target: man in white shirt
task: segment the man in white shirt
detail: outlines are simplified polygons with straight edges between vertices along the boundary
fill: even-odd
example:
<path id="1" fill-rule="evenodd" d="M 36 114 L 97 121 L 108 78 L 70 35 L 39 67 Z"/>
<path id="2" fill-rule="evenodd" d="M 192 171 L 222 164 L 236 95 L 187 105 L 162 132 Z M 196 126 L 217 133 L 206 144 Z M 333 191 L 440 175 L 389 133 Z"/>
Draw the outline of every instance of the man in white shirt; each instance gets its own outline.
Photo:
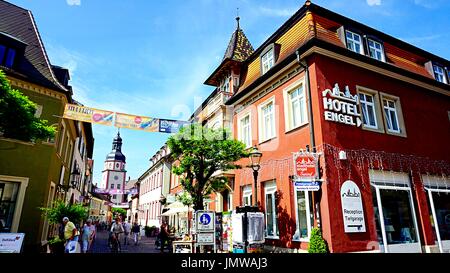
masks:
<path id="1" fill-rule="evenodd" d="M 127 221 L 126 220 L 123 224 L 124 232 L 124 245 L 130 244 L 128 242 L 130 231 L 131 233 L 131 224 Z"/>

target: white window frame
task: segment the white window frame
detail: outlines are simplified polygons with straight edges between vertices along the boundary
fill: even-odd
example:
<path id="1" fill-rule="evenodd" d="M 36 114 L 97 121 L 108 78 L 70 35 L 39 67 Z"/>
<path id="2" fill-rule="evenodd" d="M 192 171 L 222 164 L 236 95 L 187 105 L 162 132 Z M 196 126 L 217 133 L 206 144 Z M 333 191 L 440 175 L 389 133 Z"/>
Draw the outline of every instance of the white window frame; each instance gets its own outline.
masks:
<path id="1" fill-rule="evenodd" d="M 10 176 L 0 175 L 0 181 L 19 183 L 19 190 L 18 190 L 16 199 L 15 208 L 13 216 L 13 220 L 11 226 L 11 230 L 10 232 L 14 233 L 18 232 L 19 223 L 20 223 L 21 216 L 23 205 L 25 199 L 26 191 L 29 181 L 29 177 L 20 177 Z"/>
<path id="2" fill-rule="evenodd" d="M 265 211 L 267 211 L 267 205 L 268 207 L 267 201 L 267 197 L 268 195 L 272 195 L 272 202 L 271 206 L 273 206 L 273 227 L 274 233 L 275 235 L 268 236 L 266 232 L 265 238 L 272 239 L 279 239 L 279 236 L 275 234 L 279 233 L 277 220 L 278 221 L 277 215 L 278 213 L 276 206 L 276 194 L 277 188 L 275 180 L 270 182 L 266 182 L 264 186 L 265 206 Z M 268 222 L 267 213 L 265 213 L 266 222 L 265 223 L 266 227 L 266 231 L 267 231 L 267 226 Z"/>
<path id="3" fill-rule="evenodd" d="M 384 48 L 383 44 L 373 39 L 369 38 L 367 39 L 367 43 L 369 50 L 369 56 L 374 59 L 384 62 L 385 62 L 385 59 Z M 377 53 L 380 53 L 380 58 L 382 59 L 378 59 Z M 376 45 L 380 45 L 380 49 L 376 48 Z M 375 56 L 372 56 L 372 49 L 374 52 Z M 370 45 L 371 41 L 373 44 L 373 46 Z"/>
<path id="4" fill-rule="evenodd" d="M 246 148 L 248 148 L 252 146 L 252 126 L 251 117 L 251 113 L 250 111 L 246 113 L 239 117 L 238 122 L 238 139 L 246 145 Z M 242 121 L 247 118 L 249 119 L 248 128 L 248 142 L 244 139 L 245 135 L 245 128 L 243 128 L 243 123 Z"/>
<path id="5" fill-rule="evenodd" d="M 259 124 L 258 128 L 259 134 L 259 143 L 262 143 L 276 137 L 276 121 L 275 100 L 275 96 L 272 96 L 272 97 L 268 99 L 262 103 L 258 106 L 258 118 Z M 264 122 L 265 118 L 263 112 L 263 108 L 267 107 L 270 104 L 272 104 L 272 121 L 271 126 L 273 130 L 272 129 L 271 135 L 267 134 L 267 129 Z"/>
<path id="6" fill-rule="evenodd" d="M 307 100 L 307 96 L 305 88 L 304 78 L 295 82 L 287 87 L 283 91 L 284 103 L 285 133 L 308 124 L 309 120 L 308 121 Z M 300 113 L 294 113 L 292 105 L 293 105 L 291 98 L 291 94 L 296 91 L 302 87 L 303 91 L 296 100 L 298 101 L 299 105 L 299 109 Z M 303 116 L 303 122 L 301 122 L 295 126 L 294 121 L 294 116 L 298 116 L 299 119 L 302 120 L 302 114 Z"/>
<path id="7" fill-rule="evenodd" d="M 262 72 L 262 74 L 264 74 L 268 71 L 274 66 L 275 60 L 275 55 L 274 48 L 269 49 L 264 55 L 261 56 Z"/>
<path id="8" fill-rule="evenodd" d="M 433 65 L 433 72 L 435 79 L 439 82 L 447 84 L 448 83 L 447 80 L 445 71 L 444 67 L 437 65 Z M 442 81 L 439 77 L 437 76 L 441 76 L 442 77 Z"/>
<path id="9" fill-rule="evenodd" d="M 253 195 L 252 187 L 251 185 L 247 185 L 242 188 L 242 205 L 245 206 L 247 205 L 250 206 L 252 205 L 252 201 Z M 245 201 L 248 197 L 249 202 L 248 205 Z"/>
<path id="10" fill-rule="evenodd" d="M 311 219 L 313 214 L 311 213 L 312 209 L 310 206 L 310 202 L 311 200 L 309 199 L 310 191 L 303 191 L 297 190 L 294 188 L 295 207 L 296 225 L 296 231 L 299 231 L 299 225 L 298 204 L 297 200 L 298 196 L 298 192 L 304 192 L 305 194 L 306 211 L 307 225 L 307 238 L 303 238 L 295 239 L 293 237 L 293 241 L 304 242 L 308 242 L 310 241 L 311 233 L 311 228 L 312 224 L 311 223 Z"/>
<path id="11" fill-rule="evenodd" d="M 433 193 L 437 193 L 450 194 L 450 178 L 446 178 L 435 176 L 426 175 L 422 175 L 422 179 L 424 187 L 427 191 L 433 218 L 435 231 L 440 252 L 443 253 L 450 253 L 450 240 L 442 240 L 440 233 L 438 221 L 436 215 L 436 209 L 435 209 Z"/>
<path id="12" fill-rule="evenodd" d="M 414 203 L 411 190 L 410 179 L 407 174 L 395 172 L 370 170 L 369 175 L 371 185 L 376 189 L 377 205 L 379 211 L 380 227 L 382 232 L 382 236 L 384 249 L 379 249 L 386 253 L 395 252 L 405 253 L 408 252 L 422 252 L 421 243 L 417 220 Z M 380 192 L 382 189 L 389 190 L 407 191 L 408 193 L 412 218 L 416 233 L 417 243 L 390 245 L 387 244 L 387 237 L 384 220 L 383 210 Z"/>
<path id="13" fill-rule="evenodd" d="M 387 131 L 391 132 L 392 133 L 400 133 L 401 131 L 401 127 L 399 121 L 399 116 L 397 104 L 397 101 L 393 99 L 384 97 L 382 100 L 382 105 L 385 118 L 386 125 Z M 393 124 L 391 124 L 393 112 L 395 115 L 395 121 L 397 125 L 398 129 L 398 130 L 393 129 Z M 388 104 L 391 102 L 394 103 L 394 107 L 392 107 Z M 384 106 L 385 100 L 387 105 L 385 105 Z M 387 111 L 389 113 L 386 113 L 386 109 Z"/>
<path id="14" fill-rule="evenodd" d="M 347 49 L 348 49 L 356 53 L 358 53 L 364 55 L 364 47 L 363 38 L 360 34 L 350 31 L 351 30 L 347 30 L 345 31 L 346 45 Z M 360 47 L 359 53 L 357 50 L 356 52 L 355 44 L 358 43 Z M 354 38 L 356 34 L 359 38 L 359 42 L 354 39 Z M 350 38 L 346 35 L 349 33 L 350 33 L 352 37 Z"/>
<path id="15" fill-rule="evenodd" d="M 374 129 L 378 129 L 377 110 L 376 112 L 377 106 L 376 108 L 377 99 L 377 95 L 366 92 L 363 92 L 359 91 L 358 93 L 361 106 L 361 113 L 363 120 L 363 126 L 367 128 Z M 364 113 L 363 108 L 368 114 L 369 110 L 368 106 L 372 106 L 372 111 L 375 123 L 375 125 L 367 124 L 364 123 Z M 367 96 L 373 97 L 372 98 L 372 102 L 367 101 Z M 366 121 L 369 121 L 369 116 L 367 116 Z M 361 98 L 361 95 L 364 95 L 364 99 Z"/>

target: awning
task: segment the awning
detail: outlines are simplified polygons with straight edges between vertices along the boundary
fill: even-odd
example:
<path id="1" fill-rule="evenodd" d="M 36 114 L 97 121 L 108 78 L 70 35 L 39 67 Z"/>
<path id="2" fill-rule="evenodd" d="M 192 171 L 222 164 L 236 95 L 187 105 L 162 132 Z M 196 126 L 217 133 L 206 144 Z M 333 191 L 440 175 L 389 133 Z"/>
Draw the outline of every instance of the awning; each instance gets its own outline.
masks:
<path id="1" fill-rule="evenodd" d="M 182 207 L 171 208 L 167 211 L 161 214 L 161 216 L 165 216 L 174 215 L 178 213 L 184 213 L 188 212 L 188 207 L 186 206 Z M 190 206 L 189 211 L 194 211 L 193 208 L 192 209 Z"/>
<path id="2" fill-rule="evenodd" d="M 177 201 L 175 202 L 174 202 L 166 206 L 165 208 L 171 209 L 176 208 L 181 208 L 188 207 L 182 203 L 183 202 Z"/>

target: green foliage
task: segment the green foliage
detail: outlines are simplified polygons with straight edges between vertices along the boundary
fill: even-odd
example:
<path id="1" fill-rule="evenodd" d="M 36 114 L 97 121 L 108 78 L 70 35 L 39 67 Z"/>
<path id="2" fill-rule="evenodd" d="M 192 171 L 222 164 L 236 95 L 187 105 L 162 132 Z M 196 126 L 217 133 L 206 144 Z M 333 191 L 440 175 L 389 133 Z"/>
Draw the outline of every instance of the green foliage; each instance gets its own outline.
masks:
<path id="1" fill-rule="evenodd" d="M 64 217 L 68 217 L 70 221 L 75 224 L 79 223 L 84 220 L 88 217 L 88 208 L 87 208 L 80 204 L 75 204 L 71 205 L 67 204 L 60 200 L 56 200 L 51 208 L 39 208 L 42 212 L 42 216 L 47 216 L 48 222 L 54 224 L 61 223 Z"/>
<path id="2" fill-rule="evenodd" d="M 188 206 L 192 205 L 193 203 L 193 199 L 191 195 L 188 192 L 184 191 L 176 197 L 178 201 L 182 203 L 183 205 Z"/>
<path id="3" fill-rule="evenodd" d="M 12 88 L 5 74 L 0 69 L 0 131 L 3 132 L 3 137 L 12 138 L 24 141 L 31 141 L 44 140 L 48 138 L 53 138 L 57 129 L 49 125 L 47 120 L 41 120 L 35 117 L 36 108 L 36 104 L 21 92 Z"/>
<path id="4" fill-rule="evenodd" d="M 239 141 L 232 139 L 229 131 L 225 129 L 219 129 L 215 130 L 204 127 L 198 124 L 192 124 L 191 126 L 183 127 L 178 134 L 170 137 L 167 143 L 171 151 L 171 155 L 172 159 L 178 161 L 180 165 L 174 164 L 172 167 L 172 172 L 180 177 L 180 181 L 185 191 L 191 195 L 195 211 L 203 209 L 203 198 L 213 192 L 225 188 L 228 181 L 224 176 L 212 176 L 215 172 L 241 168 L 234 163 L 240 159 L 249 155 L 245 151 L 245 144 Z"/>
<path id="5" fill-rule="evenodd" d="M 316 227 L 317 228 L 313 228 L 311 232 L 311 236 L 309 245 L 308 250 L 309 253 L 328 253 L 328 247 L 326 242 L 323 238 L 321 234 L 320 229 Z"/>
<path id="6" fill-rule="evenodd" d="M 48 241 L 48 244 L 52 245 L 53 244 L 57 244 L 64 243 L 65 241 L 61 239 L 57 236 L 53 237 L 52 239 Z"/>
<path id="7" fill-rule="evenodd" d="M 123 216 L 126 216 L 127 214 L 126 210 L 122 208 L 112 208 L 111 211 L 113 214 L 114 215 L 119 214 Z"/>

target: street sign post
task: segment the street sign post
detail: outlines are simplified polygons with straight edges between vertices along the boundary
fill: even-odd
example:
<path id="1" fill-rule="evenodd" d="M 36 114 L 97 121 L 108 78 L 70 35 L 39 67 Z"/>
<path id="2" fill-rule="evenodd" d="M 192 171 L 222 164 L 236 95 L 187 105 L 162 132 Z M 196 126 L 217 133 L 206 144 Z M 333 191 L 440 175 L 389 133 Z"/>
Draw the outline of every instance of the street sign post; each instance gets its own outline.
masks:
<path id="1" fill-rule="evenodd" d="M 214 253 L 216 253 L 215 228 L 216 230 L 215 223 L 215 211 L 197 211 L 195 218 L 196 219 L 195 224 L 196 232 L 197 236 L 196 245 L 213 245 L 214 249 Z"/>

